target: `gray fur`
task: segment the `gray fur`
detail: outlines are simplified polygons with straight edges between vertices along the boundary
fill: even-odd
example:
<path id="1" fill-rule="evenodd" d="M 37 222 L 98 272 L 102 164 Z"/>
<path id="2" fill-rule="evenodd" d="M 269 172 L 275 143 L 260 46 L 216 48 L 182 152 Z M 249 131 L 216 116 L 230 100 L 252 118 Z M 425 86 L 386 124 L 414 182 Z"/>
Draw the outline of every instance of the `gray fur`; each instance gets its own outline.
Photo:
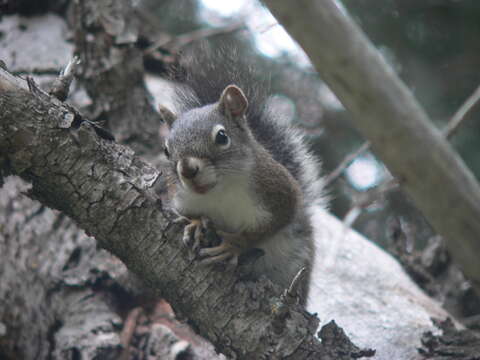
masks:
<path id="1" fill-rule="evenodd" d="M 202 63 L 208 65 L 202 67 L 188 66 L 195 69 L 186 76 L 186 87 L 182 87 L 178 94 L 181 112 L 172 124 L 167 143 L 172 164 L 186 157 L 195 158 L 201 169 L 197 179 L 191 183 L 179 178 L 174 165 L 172 179 L 176 186 L 173 204 L 182 215 L 195 218 L 205 216 L 211 219 L 218 230 L 238 235 L 239 241 L 246 244 L 244 248 L 255 247 L 265 250 L 265 255 L 254 264 L 256 274 L 265 274 L 284 288 L 288 287 L 298 271 L 305 265 L 310 271 L 314 254 L 311 219 L 311 207 L 326 204 L 322 195 L 322 182 L 319 172 L 319 162 L 309 152 L 299 131 L 278 121 L 278 116 L 270 109 L 265 108 L 266 97 L 250 67 L 230 67 L 227 59 L 223 57 L 220 70 L 209 67 L 209 59 L 201 59 Z M 238 116 L 234 116 L 224 109 L 225 104 L 221 93 L 228 84 L 238 84 L 246 95 L 249 105 L 244 115 L 242 97 L 243 93 L 234 87 L 233 96 L 240 96 L 230 102 Z M 220 125 L 231 140 L 227 148 L 221 148 L 215 142 L 211 130 Z M 211 190 L 202 195 L 191 189 L 197 185 L 210 185 Z M 304 285 L 302 293 L 305 302 L 308 285 Z M 239 69 L 244 70 L 240 79 L 238 73 Z"/>

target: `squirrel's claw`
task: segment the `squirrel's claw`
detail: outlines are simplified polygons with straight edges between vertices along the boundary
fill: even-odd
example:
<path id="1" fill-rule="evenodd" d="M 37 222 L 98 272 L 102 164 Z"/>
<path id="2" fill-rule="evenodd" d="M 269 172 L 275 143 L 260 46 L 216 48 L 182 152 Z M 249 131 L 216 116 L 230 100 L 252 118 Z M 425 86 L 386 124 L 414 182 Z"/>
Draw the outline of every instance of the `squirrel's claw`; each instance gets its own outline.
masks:
<path id="1" fill-rule="evenodd" d="M 209 265 L 221 262 L 223 262 L 228 259 L 228 264 L 232 266 L 232 267 L 236 267 L 238 264 L 238 255 L 233 255 L 229 253 L 224 253 L 217 256 L 215 256 L 203 259 L 200 262 L 200 264 L 205 265 Z"/>
<path id="2" fill-rule="evenodd" d="M 205 258 L 200 261 L 201 264 L 206 265 L 221 262 L 228 260 L 229 264 L 235 267 L 238 262 L 238 257 L 242 251 L 239 248 L 230 242 L 224 239 L 220 245 L 214 247 L 206 248 L 201 248 L 199 251 L 199 256 Z"/>
<path id="3" fill-rule="evenodd" d="M 185 246 L 190 247 L 195 251 L 198 249 L 204 236 L 204 227 L 202 219 L 191 219 L 184 229 L 184 232 L 182 240 Z"/>
<path id="4" fill-rule="evenodd" d="M 183 216 L 179 215 L 171 221 L 175 224 L 180 224 L 185 223 L 189 224 L 191 221 L 187 218 Z"/>
<path id="5" fill-rule="evenodd" d="M 241 248 L 236 245 L 234 241 L 230 241 L 224 237 L 220 245 L 212 247 L 201 247 L 206 244 L 202 244 L 205 237 L 205 232 L 208 226 L 208 219 L 204 217 L 197 219 L 189 219 L 180 215 L 178 220 L 188 222 L 184 229 L 182 241 L 186 247 L 191 248 L 201 259 L 199 264 L 206 265 L 227 261 L 229 265 L 236 267 L 238 262 L 238 258 L 241 253 Z"/>

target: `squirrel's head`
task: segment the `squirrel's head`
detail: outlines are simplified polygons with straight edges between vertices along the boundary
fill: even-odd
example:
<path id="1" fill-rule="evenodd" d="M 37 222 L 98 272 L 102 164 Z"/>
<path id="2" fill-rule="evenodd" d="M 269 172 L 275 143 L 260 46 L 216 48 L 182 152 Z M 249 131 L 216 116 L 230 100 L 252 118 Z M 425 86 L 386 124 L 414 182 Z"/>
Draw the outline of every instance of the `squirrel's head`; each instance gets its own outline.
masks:
<path id="1" fill-rule="evenodd" d="M 252 155 L 253 138 L 247 123 L 246 116 L 248 101 L 240 88 L 234 85 L 229 85 L 224 90 L 217 103 L 212 104 L 190 110 L 176 117 L 166 109 L 161 109 L 163 117 L 169 125 L 170 131 L 165 143 L 165 154 L 171 163 L 173 171 L 180 184 L 185 190 L 200 194 L 205 194 L 219 184 L 226 176 L 246 175 L 253 162 Z"/>

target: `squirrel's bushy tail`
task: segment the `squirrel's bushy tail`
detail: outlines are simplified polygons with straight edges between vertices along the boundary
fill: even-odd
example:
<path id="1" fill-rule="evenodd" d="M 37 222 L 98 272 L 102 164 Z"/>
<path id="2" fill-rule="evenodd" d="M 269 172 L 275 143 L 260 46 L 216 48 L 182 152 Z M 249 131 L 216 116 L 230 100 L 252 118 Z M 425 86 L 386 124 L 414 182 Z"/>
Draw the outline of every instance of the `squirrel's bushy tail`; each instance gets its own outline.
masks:
<path id="1" fill-rule="evenodd" d="M 176 89 L 177 108 L 181 112 L 216 102 L 227 85 L 234 84 L 240 87 L 245 94 L 249 102 L 247 117 L 249 125 L 258 142 L 264 146 L 271 154 L 273 158 L 284 166 L 301 185 L 307 205 L 317 205 L 326 206 L 326 201 L 323 192 L 323 181 L 320 175 L 320 162 L 307 147 L 303 134 L 297 129 L 282 122 L 282 115 L 277 113 L 275 108 L 267 105 L 270 86 L 268 76 L 259 72 L 252 63 L 241 54 L 238 49 L 230 45 L 224 45 L 212 50 L 207 42 L 202 42 L 182 54 L 178 65 L 172 72 L 172 79 L 184 84 Z"/>

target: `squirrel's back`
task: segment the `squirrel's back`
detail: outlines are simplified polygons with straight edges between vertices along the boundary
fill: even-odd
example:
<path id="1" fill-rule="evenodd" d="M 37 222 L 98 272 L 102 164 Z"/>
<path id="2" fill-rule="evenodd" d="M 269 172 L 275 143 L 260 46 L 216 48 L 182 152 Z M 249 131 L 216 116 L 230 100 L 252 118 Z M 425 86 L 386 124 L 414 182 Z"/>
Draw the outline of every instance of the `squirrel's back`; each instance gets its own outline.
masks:
<path id="1" fill-rule="evenodd" d="M 250 129 L 258 142 L 269 152 L 274 159 L 285 167 L 298 182 L 302 190 L 307 207 L 318 205 L 325 205 L 323 193 L 323 183 L 320 173 L 320 162 L 308 149 L 303 136 L 300 131 L 291 126 L 286 124 L 281 115 L 267 105 L 269 85 L 264 75 L 259 74 L 253 65 L 244 59 L 235 48 L 225 48 L 213 51 L 205 46 L 200 46 L 182 56 L 179 69 L 174 71 L 173 78 L 183 84 L 177 91 L 178 110 L 183 112 L 210 104 L 215 103 L 224 89 L 231 84 L 239 86 L 244 92 L 249 102 L 248 110 L 246 115 Z"/>

